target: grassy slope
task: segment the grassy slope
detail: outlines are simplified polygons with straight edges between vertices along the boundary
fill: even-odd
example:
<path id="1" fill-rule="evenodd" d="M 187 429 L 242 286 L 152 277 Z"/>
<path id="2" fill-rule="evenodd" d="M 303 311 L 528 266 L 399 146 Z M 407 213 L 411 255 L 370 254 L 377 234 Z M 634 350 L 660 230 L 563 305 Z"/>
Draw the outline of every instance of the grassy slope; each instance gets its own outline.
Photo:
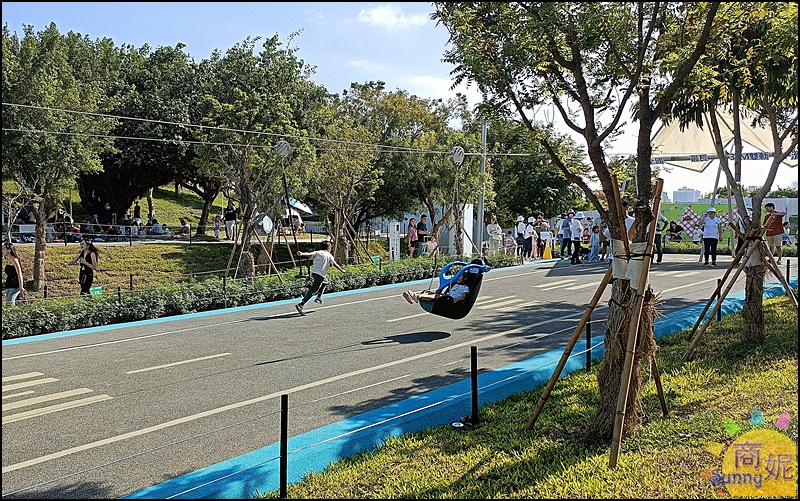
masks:
<path id="1" fill-rule="evenodd" d="M 508 399 L 480 409 L 480 427 L 470 431 L 443 426 L 391 439 L 380 449 L 332 464 L 325 472 L 312 474 L 287 490 L 290 498 L 530 498 L 715 498 L 717 491 L 707 479 L 712 468 L 721 468 L 722 458 L 705 447 L 712 442 L 730 445 L 735 437 L 752 428 L 749 423 L 751 410 L 757 405 L 763 412 L 766 424 L 759 427 L 774 430 L 775 418 L 788 409 L 792 420 L 787 434 L 796 442 L 798 409 L 797 316 L 784 296 L 766 302 L 767 342 L 759 348 L 740 341 L 741 316 L 730 315 L 707 330 L 690 363 L 680 361 L 688 346 L 686 331 L 660 339 L 657 360 L 671 415 L 662 417 L 654 382 L 649 379 L 643 396 L 644 426 L 640 433 L 624 441 L 616 469 L 608 468 L 610 440 L 590 437 L 582 432 L 591 422 L 599 400 L 595 383 L 599 364 L 588 374 L 581 370 L 558 381 L 533 431 L 523 429 L 542 393 L 542 388 L 517 394 Z M 725 432 L 725 420 L 732 420 L 743 428 L 733 438 Z M 276 491 L 263 496 L 275 499 Z"/>

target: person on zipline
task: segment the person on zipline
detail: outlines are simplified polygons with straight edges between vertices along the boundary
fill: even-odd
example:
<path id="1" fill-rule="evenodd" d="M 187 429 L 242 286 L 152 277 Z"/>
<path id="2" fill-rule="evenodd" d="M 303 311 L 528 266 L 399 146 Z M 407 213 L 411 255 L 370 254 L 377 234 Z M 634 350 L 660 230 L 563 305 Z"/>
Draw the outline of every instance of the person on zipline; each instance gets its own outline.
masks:
<path id="1" fill-rule="evenodd" d="M 320 244 L 320 249 L 312 252 L 307 252 L 297 251 L 298 257 L 308 257 L 313 258 L 313 267 L 311 271 L 313 282 L 311 286 L 299 304 L 295 305 L 297 312 L 301 315 L 305 315 L 303 308 L 306 302 L 310 299 L 312 295 L 317 294 L 315 301 L 319 304 L 324 304 L 322 296 L 328 283 L 327 274 L 331 266 L 337 268 L 340 272 L 345 273 L 345 271 L 336 261 L 330 252 L 331 248 L 331 242 L 327 240 L 323 240 Z"/>

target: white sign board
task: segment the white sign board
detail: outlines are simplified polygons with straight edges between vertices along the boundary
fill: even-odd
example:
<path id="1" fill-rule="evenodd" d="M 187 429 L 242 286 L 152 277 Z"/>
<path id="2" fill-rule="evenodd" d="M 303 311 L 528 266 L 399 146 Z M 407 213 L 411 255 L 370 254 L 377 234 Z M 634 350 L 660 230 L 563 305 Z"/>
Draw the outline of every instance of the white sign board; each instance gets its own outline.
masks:
<path id="1" fill-rule="evenodd" d="M 401 236 L 400 227 L 400 222 L 396 221 L 389 221 L 389 252 L 390 260 L 395 261 L 399 261 L 400 259 L 401 248 L 400 245 Z"/>
<path id="2" fill-rule="evenodd" d="M 552 232 L 548 231 L 544 231 L 540 232 L 540 238 L 543 240 L 551 240 L 552 238 Z"/>

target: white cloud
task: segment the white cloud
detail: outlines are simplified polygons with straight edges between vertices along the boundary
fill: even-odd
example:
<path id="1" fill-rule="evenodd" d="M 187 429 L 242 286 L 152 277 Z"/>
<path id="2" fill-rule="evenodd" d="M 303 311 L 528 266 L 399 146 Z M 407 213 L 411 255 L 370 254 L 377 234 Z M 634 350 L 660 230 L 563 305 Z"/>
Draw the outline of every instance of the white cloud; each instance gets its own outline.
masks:
<path id="1" fill-rule="evenodd" d="M 323 12 L 316 10 L 307 10 L 305 13 L 305 18 L 313 24 L 321 26 L 329 26 L 330 23 Z"/>
<path id="2" fill-rule="evenodd" d="M 427 76 L 411 76 L 403 78 L 401 85 L 405 87 L 409 93 L 424 98 L 439 98 L 446 99 L 454 97 L 457 92 L 466 95 L 471 106 L 477 103 L 481 100 L 481 95 L 475 84 L 468 87 L 464 82 L 451 91 L 450 88 L 453 83 L 452 79 Z"/>
<path id="3" fill-rule="evenodd" d="M 380 27 L 395 31 L 398 31 L 425 25 L 428 20 L 428 16 L 424 14 L 410 15 L 405 14 L 400 6 L 393 4 L 387 4 L 369 9 L 361 9 L 358 16 L 358 22 Z"/>

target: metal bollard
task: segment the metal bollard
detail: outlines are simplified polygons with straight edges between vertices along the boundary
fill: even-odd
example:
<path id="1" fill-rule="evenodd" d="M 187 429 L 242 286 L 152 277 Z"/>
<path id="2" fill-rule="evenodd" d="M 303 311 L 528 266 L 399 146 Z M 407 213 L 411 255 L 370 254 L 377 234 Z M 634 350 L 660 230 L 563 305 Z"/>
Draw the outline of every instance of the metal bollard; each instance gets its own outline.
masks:
<path id="1" fill-rule="evenodd" d="M 471 346 L 471 378 L 472 400 L 472 408 L 471 425 L 474 427 L 479 425 L 478 398 L 478 385 L 477 362 L 477 346 Z"/>
<path id="2" fill-rule="evenodd" d="M 121 303 L 121 286 L 118 286 L 118 302 Z"/>
<path id="3" fill-rule="evenodd" d="M 280 498 L 284 500 L 287 496 L 288 448 L 288 394 L 281 394 L 281 409 L 280 432 L 280 463 L 279 468 Z"/>
<path id="4" fill-rule="evenodd" d="M 133 274 L 130 274 L 130 290 L 133 290 L 134 286 L 134 283 Z"/>
<path id="5" fill-rule="evenodd" d="M 43 294 L 43 298 L 46 299 L 47 299 L 48 295 L 48 288 L 47 284 L 44 285 Z"/>

